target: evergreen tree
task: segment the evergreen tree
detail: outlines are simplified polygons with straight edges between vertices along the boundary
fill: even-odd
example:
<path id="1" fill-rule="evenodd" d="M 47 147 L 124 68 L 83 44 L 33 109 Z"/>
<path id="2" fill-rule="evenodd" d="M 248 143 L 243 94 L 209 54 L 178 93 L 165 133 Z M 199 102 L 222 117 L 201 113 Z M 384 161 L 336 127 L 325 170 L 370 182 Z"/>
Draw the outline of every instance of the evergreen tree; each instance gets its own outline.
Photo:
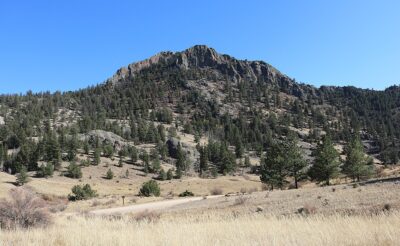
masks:
<path id="1" fill-rule="evenodd" d="M 170 169 L 167 171 L 167 180 L 172 180 L 173 178 L 173 171 L 174 170 Z"/>
<path id="2" fill-rule="evenodd" d="M 351 139 L 346 149 L 346 160 L 341 171 L 345 174 L 350 177 L 354 180 L 360 181 L 361 178 L 368 178 L 372 174 L 373 170 L 373 163 L 372 159 L 365 154 L 363 146 L 359 136 L 357 135 Z"/>
<path id="3" fill-rule="evenodd" d="M 29 177 L 27 173 L 27 170 L 25 166 L 22 166 L 20 169 L 19 173 L 17 175 L 17 184 L 19 185 L 23 185 L 29 182 Z"/>
<path id="4" fill-rule="evenodd" d="M 273 143 L 273 144 L 267 152 L 266 158 L 264 160 L 260 165 L 260 171 L 261 175 L 260 178 L 263 183 L 269 184 L 272 190 L 276 187 L 279 188 L 283 188 L 287 174 L 286 165 L 287 158 L 285 158 L 285 150 L 282 144 L 277 143 Z"/>
<path id="5" fill-rule="evenodd" d="M 249 156 L 245 156 L 244 166 L 247 167 L 251 167 L 251 164 Z"/>
<path id="6" fill-rule="evenodd" d="M 152 165 L 152 171 L 153 173 L 157 173 L 161 168 L 160 162 L 159 158 L 155 158 L 154 160 L 153 158 Z"/>
<path id="7" fill-rule="evenodd" d="M 93 165 L 97 165 L 96 166 L 100 164 L 100 158 L 101 152 L 99 148 L 96 148 L 93 154 Z"/>
<path id="8" fill-rule="evenodd" d="M 87 156 L 89 154 L 90 150 L 90 146 L 88 142 L 86 141 L 84 141 L 83 146 L 84 152 Z"/>
<path id="9" fill-rule="evenodd" d="M 47 163 L 46 165 L 44 164 L 41 165 L 37 171 L 37 176 L 40 177 L 49 177 L 53 176 L 54 170 L 54 165 L 51 163 Z"/>
<path id="10" fill-rule="evenodd" d="M 296 136 L 292 134 L 290 134 L 285 144 L 286 167 L 288 171 L 288 175 L 292 177 L 293 177 L 296 190 L 298 187 L 298 182 L 302 179 L 306 177 L 306 171 L 305 169 L 307 165 L 307 163 L 303 157 L 303 155 L 302 151 L 298 145 L 298 140 Z"/>
<path id="11" fill-rule="evenodd" d="M 108 169 L 107 173 L 106 174 L 106 179 L 111 179 L 109 180 L 113 179 L 114 175 L 114 174 L 111 169 Z"/>
<path id="12" fill-rule="evenodd" d="M 208 154 L 207 147 L 203 146 L 202 148 L 201 145 L 199 150 L 200 154 L 199 168 L 200 174 L 201 176 L 205 170 L 206 171 L 208 168 Z"/>
<path id="13" fill-rule="evenodd" d="M 123 167 L 123 158 L 124 157 L 120 156 L 118 164 L 118 167 Z"/>
<path id="14" fill-rule="evenodd" d="M 132 146 L 129 150 L 129 154 L 132 162 L 135 163 L 137 162 L 138 158 L 138 152 L 136 148 L 137 147 Z"/>
<path id="15" fill-rule="evenodd" d="M 74 179 L 77 179 L 82 177 L 82 173 L 81 169 L 75 162 L 71 162 L 69 166 L 67 168 L 67 176 Z"/>
<path id="16" fill-rule="evenodd" d="M 106 157 L 111 158 L 114 154 L 114 147 L 111 145 L 109 144 L 107 144 L 103 146 L 103 155 Z"/>
<path id="17" fill-rule="evenodd" d="M 339 154 L 334 147 L 329 135 L 326 135 L 323 140 L 321 144 L 319 144 L 316 151 L 314 165 L 310 168 L 309 173 L 311 179 L 320 182 L 325 182 L 328 186 L 330 183 L 330 179 L 337 177 L 339 173 L 339 164 L 340 166 Z"/>
<path id="18" fill-rule="evenodd" d="M 163 170 L 165 169 L 160 168 L 162 169 L 159 171 L 159 174 L 158 179 L 162 180 L 163 181 L 167 179 L 167 173 Z"/>
<path id="19" fill-rule="evenodd" d="M 177 152 L 176 168 L 177 172 L 180 175 L 176 175 L 179 179 L 182 175 L 182 171 L 185 171 L 186 169 L 186 157 L 184 152 L 183 151 L 180 143 L 178 143 Z"/>
<path id="20" fill-rule="evenodd" d="M 242 158 L 244 151 L 243 145 L 242 145 L 241 141 L 237 141 L 236 145 L 235 146 L 235 150 L 236 158 Z"/>

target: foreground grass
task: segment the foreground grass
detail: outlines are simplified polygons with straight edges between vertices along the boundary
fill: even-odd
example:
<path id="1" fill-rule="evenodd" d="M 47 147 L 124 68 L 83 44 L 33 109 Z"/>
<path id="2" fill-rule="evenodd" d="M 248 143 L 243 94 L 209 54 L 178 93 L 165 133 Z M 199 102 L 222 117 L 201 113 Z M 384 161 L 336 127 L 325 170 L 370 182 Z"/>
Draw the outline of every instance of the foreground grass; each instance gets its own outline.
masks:
<path id="1" fill-rule="evenodd" d="M 28 230 L 0 231 L 0 245 L 120 245 L 397 245 L 400 241 L 400 212 L 395 212 L 371 216 L 315 215 L 307 217 L 300 216 L 280 217 L 257 214 L 252 214 L 237 216 L 233 214 L 216 214 L 211 211 L 200 215 L 187 214 L 175 216 L 162 216 L 160 220 L 154 222 L 138 221 L 134 220 L 129 216 L 114 219 L 97 217 L 65 216 L 58 218 L 55 223 L 47 228 L 41 228 Z"/>

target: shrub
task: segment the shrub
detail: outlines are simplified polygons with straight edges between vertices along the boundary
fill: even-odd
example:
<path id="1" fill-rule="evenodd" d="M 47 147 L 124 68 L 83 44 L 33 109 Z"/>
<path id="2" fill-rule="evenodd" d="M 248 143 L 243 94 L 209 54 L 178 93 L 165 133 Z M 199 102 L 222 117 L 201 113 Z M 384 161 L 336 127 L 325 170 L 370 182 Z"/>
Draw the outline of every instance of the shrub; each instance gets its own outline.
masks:
<path id="1" fill-rule="evenodd" d="M 298 213 L 303 215 L 307 215 L 314 214 L 317 212 L 317 208 L 308 204 L 305 204 L 303 207 L 298 209 Z"/>
<path id="2" fill-rule="evenodd" d="M 72 162 L 72 164 L 71 162 L 67 169 L 67 176 L 71 178 L 77 179 L 82 177 L 82 173 L 81 169 L 76 163 Z"/>
<path id="3" fill-rule="evenodd" d="M 114 175 L 114 174 L 111 169 L 108 169 L 107 173 L 106 174 L 106 179 L 111 179 L 109 180 L 113 179 Z"/>
<path id="4" fill-rule="evenodd" d="M 105 145 L 103 148 L 103 153 L 105 157 L 111 158 L 114 154 L 114 150 L 113 146 L 112 146 L 108 144 L 109 145 Z"/>
<path id="5" fill-rule="evenodd" d="M 222 195 L 223 194 L 223 190 L 220 188 L 214 188 L 210 191 L 211 193 L 211 195 Z"/>
<path id="6" fill-rule="evenodd" d="M 19 173 L 17 175 L 17 181 L 18 185 L 23 185 L 27 183 L 28 181 L 29 183 L 29 176 L 28 176 L 26 168 L 23 166 L 22 166 Z"/>
<path id="7" fill-rule="evenodd" d="M 170 169 L 167 171 L 167 180 L 172 180 L 173 178 L 173 171 L 174 170 Z"/>
<path id="8" fill-rule="evenodd" d="M 153 180 L 151 180 L 144 183 L 143 184 L 140 190 L 140 195 L 148 197 L 153 195 L 158 197 L 159 195 L 160 197 L 160 188 L 157 182 Z"/>
<path id="9" fill-rule="evenodd" d="M 49 163 L 45 164 L 47 165 L 42 164 L 37 171 L 37 176 L 40 177 L 49 177 L 53 176 L 54 171 L 54 167 L 53 164 Z"/>
<path id="10" fill-rule="evenodd" d="M 0 227 L 5 229 L 28 228 L 38 226 L 46 226 L 51 222 L 51 218 L 46 205 L 45 201 L 37 196 L 31 191 L 25 188 L 15 188 L 10 190 L 10 196 L 11 200 L 6 200 L 4 199 L 0 200 Z"/>
<path id="11" fill-rule="evenodd" d="M 145 210 L 145 211 L 139 213 L 134 216 L 134 220 L 138 221 L 153 222 L 151 223 L 157 222 L 160 218 L 161 217 L 160 213 L 159 213 L 152 211 Z"/>
<path id="12" fill-rule="evenodd" d="M 69 201 L 84 200 L 91 198 L 98 196 L 97 195 L 96 191 L 92 189 L 90 185 L 88 184 L 86 184 L 82 186 L 80 185 L 75 185 L 72 189 L 72 194 L 69 194 L 68 196 Z"/>
<path id="13" fill-rule="evenodd" d="M 179 197 L 189 197 L 194 196 L 194 193 L 190 191 L 187 190 L 179 194 Z"/>
<path id="14" fill-rule="evenodd" d="M 243 205 L 248 199 L 248 197 L 244 197 L 243 195 L 240 196 L 235 199 L 234 205 Z"/>
<path id="15" fill-rule="evenodd" d="M 162 168 L 159 173 L 158 179 L 163 181 L 167 179 L 167 174 Z"/>
<path id="16" fill-rule="evenodd" d="M 123 161 L 122 156 L 119 160 L 118 165 L 118 167 L 123 167 Z"/>

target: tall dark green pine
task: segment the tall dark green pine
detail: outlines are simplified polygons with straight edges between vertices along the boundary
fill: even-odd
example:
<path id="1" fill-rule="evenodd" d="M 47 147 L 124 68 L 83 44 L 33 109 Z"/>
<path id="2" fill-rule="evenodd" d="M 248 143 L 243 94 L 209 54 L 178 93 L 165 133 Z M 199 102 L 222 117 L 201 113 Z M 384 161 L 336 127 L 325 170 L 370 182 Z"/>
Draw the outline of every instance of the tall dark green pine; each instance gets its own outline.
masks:
<path id="1" fill-rule="evenodd" d="M 301 149 L 298 145 L 298 140 L 296 136 L 292 134 L 290 134 L 285 142 L 285 149 L 286 149 L 285 153 L 286 159 L 286 167 L 288 171 L 288 175 L 292 177 L 294 179 L 294 183 L 296 190 L 298 187 L 298 182 L 306 177 L 306 171 L 307 163 L 303 156 L 302 150 Z"/>
<path id="2" fill-rule="evenodd" d="M 184 152 L 183 151 L 180 143 L 178 143 L 177 152 L 177 158 L 176 165 L 177 171 L 181 172 L 186 170 L 186 157 Z"/>
<path id="3" fill-rule="evenodd" d="M 339 154 L 334 147 L 331 139 L 329 135 L 326 135 L 323 140 L 321 144 L 317 147 L 314 164 L 309 170 L 309 174 L 312 180 L 315 180 L 319 182 L 325 182 L 326 185 L 330 185 L 330 180 L 337 177 L 339 173 L 339 169 L 340 163 Z"/>
<path id="4" fill-rule="evenodd" d="M 348 145 L 346 149 L 346 160 L 343 166 L 342 172 L 353 179 L 359 181 L 363 178 L 367 178 L 371 176 L 373 172 L 373 162 L 372 158 L 366 155 L 361 141 L 359 136 L 355 135 L 351 140 Z"/>
<path id="5" fill-rule="evenodd" d="M 199 167 L 200 175 L 202 175 L 204 171 L 206 171 L 208 168 L 208 154 L 207 147 L 204 146 L 199 148 L 201 149 L 199 150 L 200 154 L 200 162 Z"/>
<path id="6" fill-rule="evenodd" d="M 283 145 L 275 142 L 272 145 L 268 151 L 266 157 L 260 165 L 260 174 L 261 174 L 260 178 L 263 183 L 269 184 L 272 191 L 275 187 L 279 188 L 283 188 L 284 184 L 286 183 L 285 179 L 287 175 L 286 166 L 286 160 Z"/>

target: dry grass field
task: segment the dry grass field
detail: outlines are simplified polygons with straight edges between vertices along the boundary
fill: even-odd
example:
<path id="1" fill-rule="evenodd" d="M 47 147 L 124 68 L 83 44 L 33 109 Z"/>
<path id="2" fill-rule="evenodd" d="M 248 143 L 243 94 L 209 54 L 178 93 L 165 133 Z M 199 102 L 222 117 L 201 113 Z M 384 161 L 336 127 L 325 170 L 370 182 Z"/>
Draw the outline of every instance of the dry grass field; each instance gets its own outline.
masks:
<path id="1" fill-rule="evenodd" d="M 47 245 L 51 246 L 64 245 L 91 245 L 95 246 L 124 245 L 308 245 L 397 245 L 400 240 L 400 214 L 396 212 L 386 214 L 382 213 L 371 216 L 315 215 L 306 217 L 297 215 L 281 217 L 262 214 L 250 214 L 239 216 L 229 213 L 217 213 L 209 212 L 205 214 L 187 213 L 172 217 L 167 216 L 151 221 L 138 221 L 129 216 L 112 218 L 73 216 L 63 216 L 58 218 L 53 225 L 46 229 L 39 229 L 11 231 L 0 231 L 0 241 L 5 245 Z"/>
<path id="2" fill-rule="evenodd" d="M 400 240 L 400 183 L 388 182 L 358 186 L 342 185 L 279 191 L 261 191 L 238 195 L 234 195 L 185 203 L 164 210 L 104 216 L 97 216 L 86 213 L 76 213 L 67 210 L 53 214 L 54 222 L 45 228 L 22 229 L 8 231 L 0 230 L 0 245 L 195 245 L 397 245 Z M 96 210 L 98 207 L 86 207 L 85 211 Z M 80 203 L 69 203 L 74 206 Z M 110 206 L 119 206 L 117 203 Z"/>

